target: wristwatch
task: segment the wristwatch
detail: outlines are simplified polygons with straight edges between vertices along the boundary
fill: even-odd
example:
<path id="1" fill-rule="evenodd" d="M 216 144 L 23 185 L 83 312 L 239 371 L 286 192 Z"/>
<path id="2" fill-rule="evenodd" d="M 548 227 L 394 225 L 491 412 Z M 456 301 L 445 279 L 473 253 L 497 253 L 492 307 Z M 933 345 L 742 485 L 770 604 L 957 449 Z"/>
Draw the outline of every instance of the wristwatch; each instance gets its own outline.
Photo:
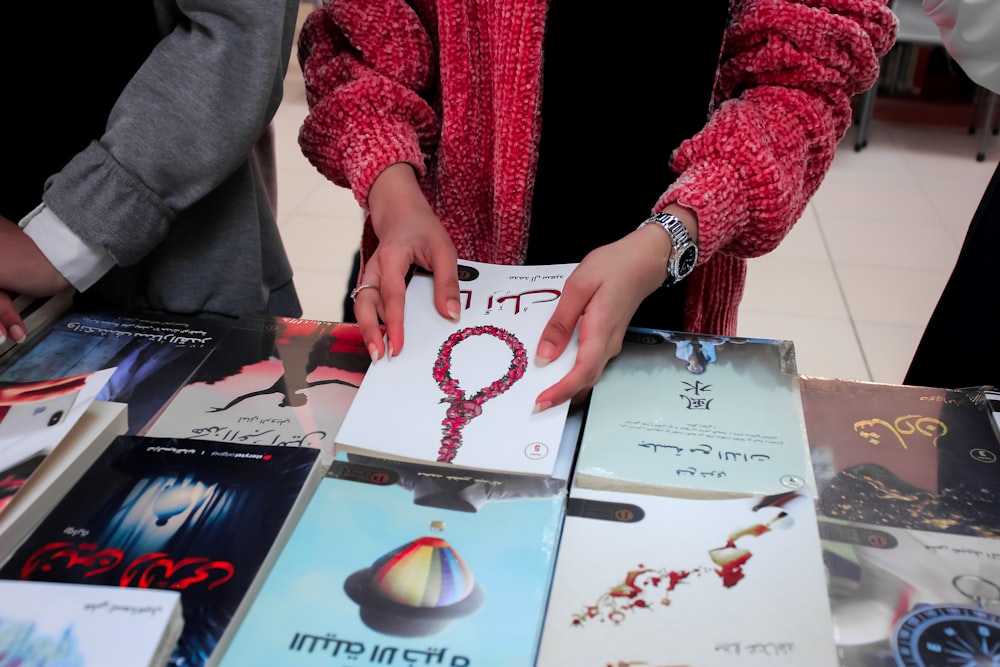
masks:
<path id="1" fill-rule="evenodd" d="M 655 224 L 659 226 L 670 236 L 673 248 L 667 263 L 667 277 L 662 285 L 667 286 L 675 284 L 690 275 L 696 264 L 698 256 L 698 247 L 690 237 L 684 224 L 674 215 L 667 213 L 657 213 L 642 222 L 637 229 L 640 229 L 648 224 Z"/>

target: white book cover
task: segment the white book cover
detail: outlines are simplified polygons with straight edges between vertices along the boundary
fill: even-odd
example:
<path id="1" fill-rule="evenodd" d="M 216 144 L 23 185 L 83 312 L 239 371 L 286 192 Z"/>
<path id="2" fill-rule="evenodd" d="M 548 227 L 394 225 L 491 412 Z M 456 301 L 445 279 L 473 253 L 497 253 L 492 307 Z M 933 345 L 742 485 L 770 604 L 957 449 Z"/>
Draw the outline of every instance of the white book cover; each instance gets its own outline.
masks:
<path id="1" fill-rule="evenodd" d="M 184 625 L 179 591 L 30 581 L 0 580 L 0 659 L 4 665 L 17 665 L 21 667 L 65 666 L 82 667 L 157 667 L 164 664 Z"/>
<path id="2" fill-rule="evenodd" d="M 567 509 L 539 652 L 538 667 L 680 666 L 691 667 L 836 667 L 837 661 L 816 516 L 812 499 L 795 491 L 776 496 L 717 499 L 695 499 L 573 488 Z"/>
<path id="3" fill-rule="evenodd" d="M 502 266 L 459 260 L 459 274 L 462 308 L 458 323 L 442 317 L 433 306 L 433 277 L 417 271 L 408 284 L 404 317 L 406 342 L 397 356 L 371 364 L 337 435 L 336 449 L 395 459 L 514 473 L 551 475 L 567 414 L 568 402 L 535 413 L 535 400 L 543 390 L 559 381 L 574 365 L 577 347 L 576 333 L 565 353 L 542 368 L 536 364 L 535 353 L 542 331 L 555 310 L 566 279 L 576 265 Z"/>

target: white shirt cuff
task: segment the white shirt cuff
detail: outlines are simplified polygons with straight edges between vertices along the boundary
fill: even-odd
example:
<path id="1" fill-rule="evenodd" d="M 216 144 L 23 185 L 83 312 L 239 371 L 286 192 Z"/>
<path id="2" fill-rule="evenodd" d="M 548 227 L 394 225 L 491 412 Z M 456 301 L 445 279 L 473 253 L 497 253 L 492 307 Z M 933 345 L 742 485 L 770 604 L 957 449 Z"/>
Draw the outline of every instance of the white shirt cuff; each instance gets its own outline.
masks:
<path id="1" fill-rule="evenodd" d="M 81 292 L 89 288 L 116 264 L 111 256 L 103 247 L 88 243 L 78 236 L 45 205 L 41 204 L 21 220 L 19 225 L 35 243 L 46 257 L 74 288 Z"/>

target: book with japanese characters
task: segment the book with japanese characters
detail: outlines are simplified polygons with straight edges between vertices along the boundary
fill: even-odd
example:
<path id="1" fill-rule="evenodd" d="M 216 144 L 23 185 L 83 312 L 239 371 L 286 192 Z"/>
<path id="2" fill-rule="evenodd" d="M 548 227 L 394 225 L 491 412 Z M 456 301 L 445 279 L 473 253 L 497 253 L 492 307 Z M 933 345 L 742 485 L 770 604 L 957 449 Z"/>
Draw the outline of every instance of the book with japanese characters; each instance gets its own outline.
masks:
<path id="1" fill-rule="evenodd" d="M 575 332 L 566 351 L 546 366 L 536 364 L 535 353 L 543 330 L 560 299 L 564 282 L 576 265 L 502 266 L 460 260 L 458 273 L 461 299 L 460 321 L 454 322 L 440 315 L 433 306 L 433 276 L 417 271 L 408 282 L 404 312 L 405 344 L 397 355 L 372 363 L 336 437 L 337 448 L 367 455 L 449 466 L 544 476 L 551 474 L 568 409 L 568 402 L 539 411 L 534 407 L 539 393 L 557 382 L 574 366 L 577 344 Z"/>
<path id="2" fill-rule="evenodd" d="M 267 319 L 245 318 L 238 321 L 154 420 L 145 434 L 158 437 L 184 437 L 209 440 L 292 447 L 312 447 L 321 450 L 327 466 L 334 458 L 334 437 L 341 425 L 371 360 L 356 324 L 276 317 Z"/>
<path id="3" fill-rule="evenodd" d="M 183 627 L 180 592 L 172 590 L 109 587 L 96 585 L 7 580 L 0 581 L 0 664 L 21 667 L 160 667 L 165 666 Z"/>
<path id="4" fill-rule="evenodd" d="M 518 475 L 375 458 L 340 452 L 303 515 L 222 660 L 223 667 L 305 666 L 319 664 L 348 667 L 359 664 L 442 665 L 493 667 L 533 667 L 565 505 L 567 480 L 580 419 L 570 415 L 553 476 Z"/>
<path id="5" fill-rule="evenodd" d="M 945 531 L 912 529 L 819 517 L 833 621 L 833 632 L 842 667 L 934 667 L 988 665 L 1000 664 L 1000 539 Z"/>
<path id="6" fill-rule="evenodd" d="M 985 388 L 947 389 L 806 376 L 802 377 L 802 399 L 819 494 L 818 506 L 821 516 L 878 525 L 1000 538 L 1000 443 L 994 429 L 994 418 Z"/>
<path id="7" fill-rule="evenodd" d="M 804 493 L 712 499 L 667 496 L 573 487 L 570 493 L 540 644 L 537 667 L 616 667 L 625 665 L 723 667 L 837 667 L 821 547 L 813 499 Z"/>
<path id="8" fill-rule="evenodd" d="M 162 407 L 186 381 L 232 323 L 227 319 L 112 310 L 98 311 L 70 310 L 25 344 L 14 349 L 0 362 L 0 382 L 19 382 L 71 376 L 111 368 L 117 369 L 96 399 L 129 404 L 128 433 L 141 435 Z"/>
<path id="9" fill-rule="evenodd" d="M 318 450 L 125 435 L 116 438 L 0 567 L 0 579 L 92 584 L 115 587 L 180 590 L 185 626 L 169 662 L 172 667 L 215 666 L 323 474 Z"/>
<path id="10" fill-rule="evenodd" d="M 727 337 L 634 328 L 627 331 L 620 354 L 610 361 L 593 390 L 583 431 L 573 484 L 589 488 L 705 498 L 767 495 L 800 490 L 814 496 L 815 486 L 807 442 L 793 342 L 784 340 Z"/>

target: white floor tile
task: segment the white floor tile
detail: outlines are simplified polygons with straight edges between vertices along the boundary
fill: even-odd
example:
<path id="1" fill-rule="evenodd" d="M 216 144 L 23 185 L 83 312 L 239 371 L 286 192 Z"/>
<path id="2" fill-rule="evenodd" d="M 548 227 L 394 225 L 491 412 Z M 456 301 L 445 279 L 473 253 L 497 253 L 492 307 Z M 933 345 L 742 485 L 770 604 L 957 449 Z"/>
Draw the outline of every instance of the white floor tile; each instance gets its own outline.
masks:
<path id="1" fill-rule="evenodd" d="M 795 315 L 828 319 L 847 319 L 847 311 L 830 262 L 780 256 L 772 253 L 749 261 L 746 287 L 741 305 L 751 310 L 784 315 Z"/>
<path id="2" fill-rule="evenodd" d="M 845 217 L 821 226 L 831 254 L 834 263 L 857 264 L 890 268 L 929 269 L 951 271 L 960 248 L 951 234 L 939 223 L 922 223 L 915 220 L 905 221 L 878 219 L 883 211 L 877 211 L 870 214 L 860 214 L 856 217 Z"/>
<path id="3" fill-rule="evenodd" d="M 313 271 L 337 271 L 346 272 L 351 266 L 355 250 L 358 248 L 361 234 L 361 221 L 357 219 L 347 219 L 337 216 L 314 216 L 296 213 L 286 217 L 281 229 L 283 239 L 294 266 Z"/>
<path id="4" fill-rule="evenodd" d="M 923 331 L 923 326 L 912 326 L 865 322 L 856 322 L 855 326 L 864 352 L 867 364 L 871 371 L 873 381 L 896 384 L 900 384 L 903 380 Z"/>
<path id="5" fill-rule="evenodd" d="M 852 321 L 924 327 L 949 276 L 949 271 L 923 270 L 843 264 L 838 264 L 837 269 Z"/>

